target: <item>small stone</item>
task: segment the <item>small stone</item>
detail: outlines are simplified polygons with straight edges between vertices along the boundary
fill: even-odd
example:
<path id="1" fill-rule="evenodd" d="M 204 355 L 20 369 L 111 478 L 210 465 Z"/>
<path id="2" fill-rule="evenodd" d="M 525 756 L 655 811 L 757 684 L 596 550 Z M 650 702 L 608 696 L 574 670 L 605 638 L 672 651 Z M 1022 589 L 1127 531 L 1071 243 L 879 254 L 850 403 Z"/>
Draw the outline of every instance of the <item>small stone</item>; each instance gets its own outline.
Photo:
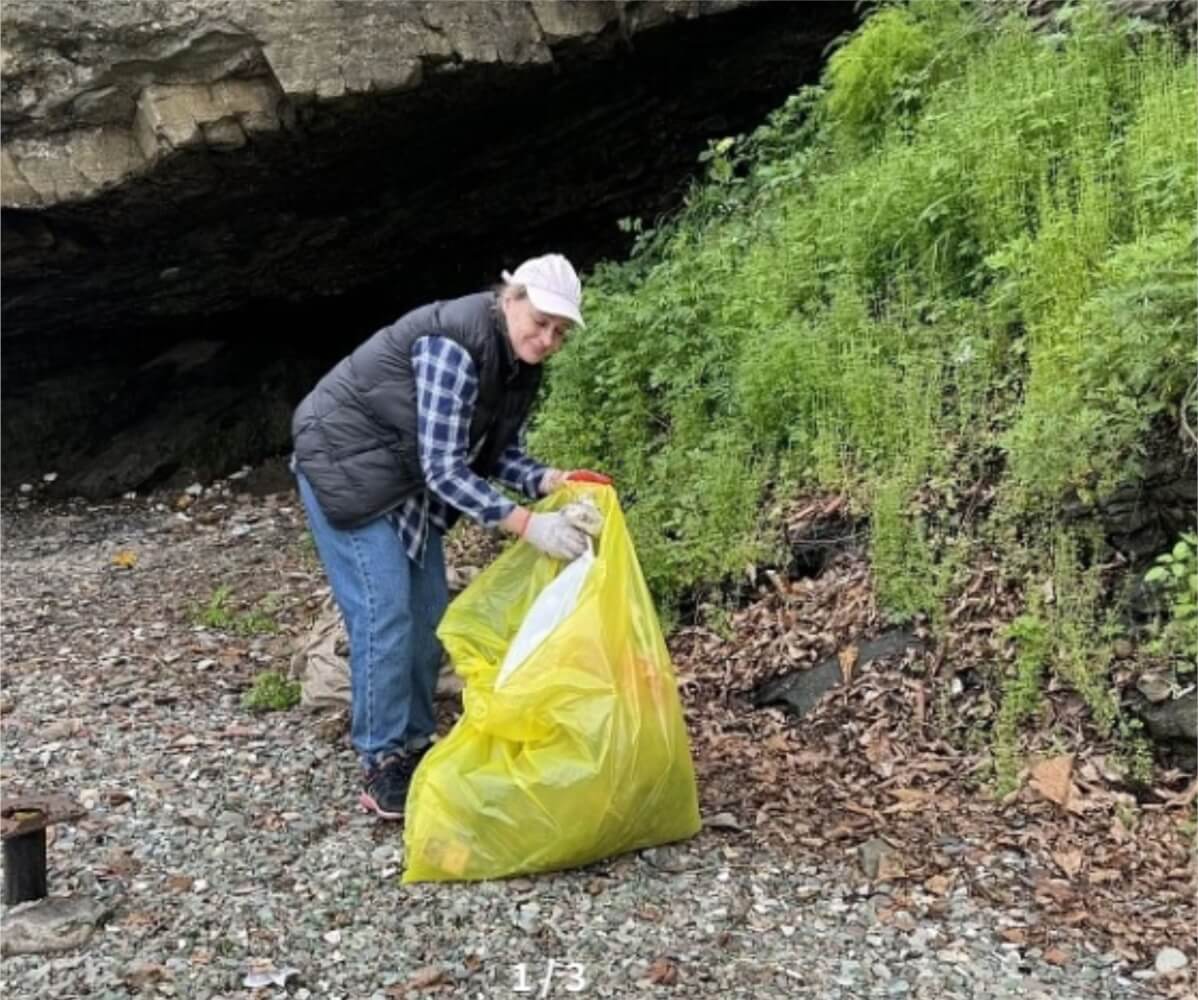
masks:
<path id="1" fill-rule="evenodd" d="M 46 725 L 40 732 L 46 739 L 55 741 L 67 739 L 80 733 L 84 729 L 82 719 L 75 718 L 57 720 Z M 95 790 L 85 790 L 93 801 L 96 796 Z"/>
<path id="2" fill-rule="evenodd" d="M 98 901 L 84 897 L 48 897 L 13 907 L 6 912 L 4 933 L 0 940 L 0 954 L 11 955 L 66 951 L 83 946 L 91 937 L 97 923 L 107 915 L 108 908 Z"/>
<path id="3" fill-rule="evenodd" d="M 925 926 L 917 927 L 915 932 L 911 935 L 910 943 L 912 947 L 921 950 L 925 950 L 929 943 L 939 937 L 939 931 L 935 926 Z"/>
<path id="4" fill-rule="evenodd" d="M 939 838 L 938 845 L 941 852 L 951 857 L 955 857 L 964 853 L 970 849 L 970 845 L 965 841 L 948 836 Z"/>
<path id="5" fill-rule="evenodd" d="M 1159 950 L 1154 961 L 1156 973 L 1167 974 L 1182 969 L 1188 964 L 1188 958 L 1183 952 L 1176 948 L 1166 947 Z"/>
<path id="6" fill-rule="evenodd" d="M 864 873 L 871 880 L 880 878 L 884 880 L 901 872 L 901 866 L 893 849 L 884 841 L 879 838 L 873 838 L 858 846 L 858 859 Z"/>
<path id="7" fill-rule="evenodd" d="M 1168 677 L 1162 673 L 1154 672 L 1145 672 L 1138 680 L 1136 686 L 1138 691 L 1151 702 L 1156 703 L 1166 700 L 1172 695 L 1173 687 Z"/>
<path id="8" fill-rule="evenodd" d="M 530 902 L 521 905 L 516 912 L 514 923 L 527 933 L 531 935 L 539 929 L 540 923 L 540 907 L 535 903 Z"/>
<path id="9" fill-rule="evenodd" d="M 741 827 L 738 819 L 733 813 L 727 812 L 721 812 L 712 816 L 703 818 L 704 825 L 713 829 L 724 829 L 738 831 Z"/>
<path id="10" fill-rule="evenodd" d="M 958 949 L 948 948 L 940 950 L 936 953 L 937 957 L 941 962 L 957 964 L 960 963 L 967 963 L 970 957 Z"/>

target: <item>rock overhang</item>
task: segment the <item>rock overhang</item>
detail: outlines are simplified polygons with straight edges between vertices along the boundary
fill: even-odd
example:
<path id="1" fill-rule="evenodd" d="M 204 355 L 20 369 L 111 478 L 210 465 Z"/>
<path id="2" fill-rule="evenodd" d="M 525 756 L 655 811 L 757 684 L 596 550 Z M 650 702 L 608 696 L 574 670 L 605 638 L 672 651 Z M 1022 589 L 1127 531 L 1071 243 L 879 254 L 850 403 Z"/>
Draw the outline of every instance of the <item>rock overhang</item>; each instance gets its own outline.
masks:
<path id="1" fill-rule="evenodd" d="M 395 4 L 141 3 L 123 5 L 116 23 L 103 24 L 114 4 L 57 5 L 15 0 L 5 5 L 3 211 L 5 432 L 5 466 L 29 453 L 30 428 L 69 427 L 103 399 L 110 435 L 167 392 L 160 373 L 173 370 L 190 385 L 230 379 L 230 367 L 176 369 L 152 364 L 182 341 L 222 341 L 268 369 L 279 354 L 294 353 L 321 365 L 411 304 L 475 289 L 529 253 L 560 249 L 584 266 L 628 246 L 614 221 L 626 213 L 650 218 L 675 204 L 707 139 L 751 128 L 795 87 L 817 75 L 827 45 L 859 16 L 851 4 L 635 3 Z M 69 422 L 40 411 L 85 367 L 94 374 L 82 392 L 67 388 Z M 39 455 L 97 453 L 78 433 L 63 443 L 55 430 Z M 29 420 L 21 402 L 47 378 L 55 383 Z M 294 7 L 308 20 L 289 32 L 271 18 Z M 132 472 L 104 489 L 128 488 L 140 475 Z M 309 369 L 279 390 L 294 396 Z M 32 58 L 39 29 L 43 62 Z"/>

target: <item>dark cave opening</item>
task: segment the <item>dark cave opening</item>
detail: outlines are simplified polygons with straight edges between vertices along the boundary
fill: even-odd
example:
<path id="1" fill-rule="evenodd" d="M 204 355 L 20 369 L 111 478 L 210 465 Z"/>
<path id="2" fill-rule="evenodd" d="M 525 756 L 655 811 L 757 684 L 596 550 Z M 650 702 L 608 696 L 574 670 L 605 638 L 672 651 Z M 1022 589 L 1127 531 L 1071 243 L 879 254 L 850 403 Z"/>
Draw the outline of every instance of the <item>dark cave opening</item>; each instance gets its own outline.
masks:
<path id="1" fill-rule="evenodd" d="M 145 488 L 175 477 L 209 479 L 287 449 L 290 410 L 320 374 L 352 347 L 411 306 L 484 288 L 526 256 L 551 250 L 567 253 L 581 270 L 627 253 L 631 237 L 616 226 L 626 215 L 650 221 L 679 204 L 707 141 L 750 130 L 799 86 L 817 79 L 830 42 L 857 23 L 853 3 L 762 3 L 654 30 L 592 51 L 557 51 L 553 65 L 531 68 L 447 67 L 416 91 L 358 96 L 294 109 L 294 126 L 232 152 L 182 152 L 152 172 L 84 202 L 0 213 L 3 226 L 3 475 L 5 488 L 56 470 L 56 491 L 97 498 Z"/>

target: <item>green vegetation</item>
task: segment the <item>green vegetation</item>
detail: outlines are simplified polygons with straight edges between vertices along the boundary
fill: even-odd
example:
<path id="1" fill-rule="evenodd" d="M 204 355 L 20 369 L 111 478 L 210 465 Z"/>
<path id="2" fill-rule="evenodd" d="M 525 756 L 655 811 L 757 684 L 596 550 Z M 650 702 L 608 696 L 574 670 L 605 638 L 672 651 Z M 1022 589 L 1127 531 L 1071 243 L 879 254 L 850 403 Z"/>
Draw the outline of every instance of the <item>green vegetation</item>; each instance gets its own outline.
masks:
<path id="1" fill-rule="evenodd" d="M 305 529 L 297 542 L 301 563 L 308 569 L 315 571 L 320 569 L 321 565 L 314 537 L 309 529 Z"/>
<path id="2" fill-rule="evenodd" d="M 267 671 L 257 675 L 252 688 L 243 695 L 242 703 L 245 708 L 255 712 L 281 711 L 289 709 L 299 704 L 301 696 L 301 684 L 297 681 L 291 681 L 274 671 Z"/>
<path id="3" fill-rule="evenodd" d="M 1156 635 L 1151 644 L 1152 652 L 1177 659 L 1177 671 L 1182 674 L 1194 672 L 1198 655 L 1198 534 L 1186 532 L 1182 534 L 1170 552 L 1160 555 L 1144 577 L 1145 582 L 1161 591 L 1166 606 L 1162 622 L 1157 624 Z"/>
<path id="4" fill-rule="evenodd" d="M 1019 654 L 1012 674 L 995 679 L 1005 694 L 997 736 L 1009 775 L 1021 722 L 1033 711 L 1042 676 L 1049 671 L 1082 694 L 1103 731 L 1124 731 L 1107 675 L 1112 639 L 1092 522 L 1061 517 L 1065 502 L 1093 503 L 1119 483 L 1136 481 L 1153 458 L 1181 453 L 1181 427 L 1194 423 L 1195 287 L 1198 80 L 1193 60 L 1164 33 L 1133 20 L 1115 21 L 1107 5 L 1067 5 L 1039 32 L 1022 18 L 982 22 L 975 7 L 916 0 L 879 9 L 831 58 L 820 86 L 797 93 L 752 134 L 713 142 L 702 158 L 707 172 L 676 216 L 653 225 L 625 219 L 637 242 L 627 263 L 599 267 L 587 286 L 589 330 L 553 361 L 548 398 L 534 430 L 535 447 L 560 462 L 605 468 L 618 478 L 647 578 L 667 613 L 753 562 L 780 559 L 781 537 L 766 512 L 803 490 L 845 491 L 870 517 L 873 567 L 879 596 L 896 620 L 927 614 L 935 627 L 967 573 L 973 546 L 999 547 L 1029 594 L 1052 588 L 1054 599 L 1012 627 Z M 955 495 L 981 479 L 994 486 L 995 504 L 970 523 L 950 516 Z"/>
<path id="5" fill-rule="evenodd" d="M 191 616 L 192 624 L 244 636 L 275 633 L 279 629 L 273 614 L 277 609 L 270 595 L 257 607 L 240 613 L 234 609 L 232 590 L 226 584 L 216 587 L 206 604 L 192 608 Z"/>
<path id="6" fill-rule="evenodd" d="M 1008 636 L 1016 642 L 1018 653 L 1014 672 L 1003 684 L 1001 705 L 994 732 L 997 790 L 1000 795 L 1005 795 L 1016 787 L 1020 761 L 1018 732 L 1020 725 L 1039 708 L 1041 678 L 1048 652 L 1047 633 L 1044 623 L 1036 615 L 1026 614 L 1016 619 L 1008 630 Z"/>

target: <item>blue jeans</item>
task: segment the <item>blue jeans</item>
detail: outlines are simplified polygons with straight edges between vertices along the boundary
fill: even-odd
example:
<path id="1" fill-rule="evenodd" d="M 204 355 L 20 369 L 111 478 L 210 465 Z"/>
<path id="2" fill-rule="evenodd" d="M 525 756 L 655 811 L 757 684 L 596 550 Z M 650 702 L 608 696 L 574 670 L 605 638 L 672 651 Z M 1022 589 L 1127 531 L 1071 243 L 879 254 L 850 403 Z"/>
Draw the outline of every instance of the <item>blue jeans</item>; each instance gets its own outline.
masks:
<path id="1" fill-rule="evenodd" d="M 422 566 L 410 559 L 391 521 L 385 515 L 355 529 L 341 530 L 328 523 L 307 479 L 297 470 L 297 481 L 314 540 L 349 636 L 351 680 L 351 739 L 364 767 L 372 767 L 382 756 L 426 743 L 435 731 L 434 697 L 443 650 L 434 632 L 449 602 L 441 534 L 430 527 Z"/>

